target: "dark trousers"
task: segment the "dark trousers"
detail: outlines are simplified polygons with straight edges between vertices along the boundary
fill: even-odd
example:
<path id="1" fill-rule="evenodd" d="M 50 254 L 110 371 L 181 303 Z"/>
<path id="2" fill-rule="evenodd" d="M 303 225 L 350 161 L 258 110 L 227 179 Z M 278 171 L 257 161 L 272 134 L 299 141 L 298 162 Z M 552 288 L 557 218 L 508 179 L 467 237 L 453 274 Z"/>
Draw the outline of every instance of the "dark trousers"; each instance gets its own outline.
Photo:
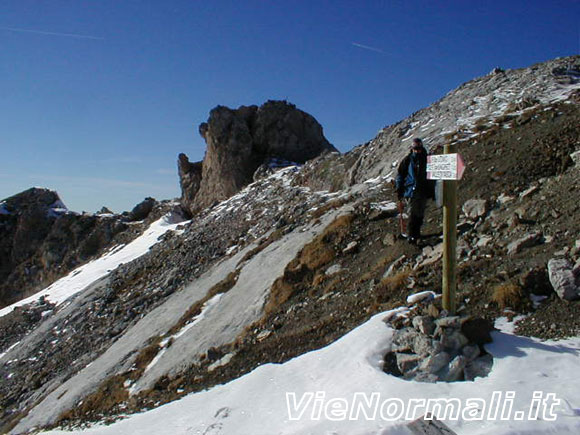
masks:
<path id="1" fill-rule="evenodd" d="M 420 233 L 421 227 L 423 223 L 427 199 L 423 197 L 418 196 L 414 196 L 414 197 L 406 199 L 407 203 L 407 213 L 409 217 L 408 222 L 407 228 L 409 237 L 416 239 L 420 237 Z"/>

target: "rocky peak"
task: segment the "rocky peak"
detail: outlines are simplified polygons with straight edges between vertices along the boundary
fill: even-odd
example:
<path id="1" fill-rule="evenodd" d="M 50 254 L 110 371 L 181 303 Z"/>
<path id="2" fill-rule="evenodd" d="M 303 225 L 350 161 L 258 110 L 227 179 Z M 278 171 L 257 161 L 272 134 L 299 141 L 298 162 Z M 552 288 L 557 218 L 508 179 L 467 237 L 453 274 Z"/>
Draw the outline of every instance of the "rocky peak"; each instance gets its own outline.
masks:
<path id="1" fill-rule="evenodd" d="M 155 199 L 151 197 L 147 197 L 141 202 L 136 205 L 131 211 L 128 215 L 128 221 L 141 221 L 147 218 L 154 208 L 157 203 Z"/>
<path id="2" fill-rule="evenodd" d="M 1 202 L 5 215 L 12 214 L 21 215 L 35 211 L 42 211 L 47 212 L 53 208 L 65 208 L 65 207 L 57 193 L 48 189 L 36 187 L 34 187 L 6 199 Z"/>
<path id="3" fill-rule="evenodd" d="M 182 196 L 182 204 L 189 212 L 193 213 L 222 200 L 227 199 L 253 181 L 254 172 L 263 164 L 273 158 L 302 163 L 328 151 L 337 151 L 324 137 L 321 125 L 311 116 L 285 101 L 269 101 L 260 106 L 242 106 L 237 109 L 219 106 L 211 110 L 208 121 L 200 125 L 199 132 L 206 142 L 207 150 L 203 161 L 191 163 L 185 154 L 180 154 L 178 164 Z"/>

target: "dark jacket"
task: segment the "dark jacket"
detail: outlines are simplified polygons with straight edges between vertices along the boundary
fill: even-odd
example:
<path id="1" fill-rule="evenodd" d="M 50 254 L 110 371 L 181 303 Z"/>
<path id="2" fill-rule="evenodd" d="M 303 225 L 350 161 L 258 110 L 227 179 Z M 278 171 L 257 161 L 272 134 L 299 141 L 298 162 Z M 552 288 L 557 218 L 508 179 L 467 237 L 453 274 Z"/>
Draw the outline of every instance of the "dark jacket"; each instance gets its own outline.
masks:
<path id="1" fill-rule="evenodd" d="M 429 198 L 433 199 L 435 195 L 434 181 L 427 179 L 426 167 L 427 165 L 427 152 L 424 147 L 422 152 L 416 153 L 410 152 L 399 164 L 397 176 L 395 182 L 396 183 L 397 195 L 399 199 L 416 197 Z"/>

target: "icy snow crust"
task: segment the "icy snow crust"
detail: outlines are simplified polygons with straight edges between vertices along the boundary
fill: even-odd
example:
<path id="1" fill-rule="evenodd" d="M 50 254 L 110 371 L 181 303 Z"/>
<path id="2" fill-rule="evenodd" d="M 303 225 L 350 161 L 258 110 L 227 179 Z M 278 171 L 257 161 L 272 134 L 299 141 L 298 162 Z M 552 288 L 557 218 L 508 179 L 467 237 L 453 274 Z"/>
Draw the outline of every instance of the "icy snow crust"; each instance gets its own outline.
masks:
<path id="1" fill-rule="evenodd" d="M 575 380 L 580 349 L 580 338 L 543 342 L 502 332 L 493 332 L 494 342 L 485 348 L 494 356 L 494 367 L 489 377 L 470 382 L 428 384 L 404 380 L 382 373 L 382 357 L 390 347 L 393 330 L 385 325 L 383 319 L 388 312 L 377 315 L 339 340 L 325 348 L 302 355 L 281 365 L 267 364 L 236 380 L 203 392 L 191 394 L 179 400 L 144 413 L 131 416 L 110 426 L 97 426 L 80 432 L 90 434 L 226 434 L 230 435 L 315 434 L 355 435 L 388 434 L 410 434 L 403 421 L 387 422 L 377 414 L 376 420 L 366 419 L 362 413 L 357 420 L 330 421 L 323 410 L 320 420 L 312 419 L 312 406 L 308 407 L 300 420 L 290 421 L 286 393 L 294 393 L 298 404 L 304 393 L 324 392 L 326 400 L 337 398 L 352 402 L 355 393 L 380 393 L 380 402 L 395 398 L 400 399 L 405 403 L 411 399 L 459 398 L 463 403 L 469 398 L 480 398 L 490 402 L 494 391 L 507 392 L 517 390 L 512 412 L 523 411 L 527 415 L 533 392 L 555 393 L 562 402 L 553 409 L 557 415 L 556 421 L 502 421 L 498 420 L 468 421 L 444 421 L 448 426 L 459 434 L 580 434 L 580 391 Z M 68 432 L 53 431 L 49 434 L 63 434 Z"/>

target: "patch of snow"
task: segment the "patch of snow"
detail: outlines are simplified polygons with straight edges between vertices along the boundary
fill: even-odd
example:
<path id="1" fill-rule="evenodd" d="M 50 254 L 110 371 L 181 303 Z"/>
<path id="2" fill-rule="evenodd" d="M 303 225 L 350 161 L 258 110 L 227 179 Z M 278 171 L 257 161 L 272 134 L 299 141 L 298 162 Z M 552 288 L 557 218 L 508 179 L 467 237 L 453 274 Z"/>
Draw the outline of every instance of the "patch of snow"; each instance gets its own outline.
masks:
<path id="1" fill-rule="evenodd" d="M 369 179 L 363 182 L 366 184 L 376 184 L 380 183 L 384 181 L 384 178 L 381 176 L 377 176 L 377 177 Z"/>
<path id="2" fill-rule="evenodd" d="M 0 360 L 8 353 L 17 346 L 20 342 L 19 340 L 18 342 L 17 342 L 13 344 L 2 353 L 0 355 Z"/>
<path id="3" fill-rule="evenodd" d="M 430 384 L 403 380 L 382 372 L 382 357 L 390 349 L 393 330 L 381 321 L 389 312 L 379 314 L 327 347 L 301 355 L 283 364 L 264 364 L 250 373 L 224 385 L 218 385 L 209 390 L 191 394 L 158 408 L 134 415 L 108 426 L 100 425 L 77 431 L 81 433 L 104 435 L 126 433 L 152 434 L 165 433 L 177 434 L 206 433 L 221 433 L 230 435 L 293 434 L 378 435 L 412 433 L 403 427 L 404 419 L 422 416 L 426 409 L 412 400 L 456 399 L 462 408 L 456 420 L 444 418 L 444 423 L 459 434 L 481 435 L 493 433 L 499 435 L 559 433 L 580 433 L 580 391 L 573 380 L 578 368 L 578 355 L 580 351 L 580 338 L 543 342 L 502 331 L 492 333 L 494 342 L 485 347 L 494 357 L 493 369 L 488 377 L 469 382 L 444 383 L 440 382 Z M 358 412 L 358 418 L 348 418 L 358 395 L 377 402 L 378 413 L 372 419 L 372 405 L 369 413 Z M 384 418 L 380 411 L 382 404 L 396 402 L 403 407 L 404 413 L 395 421 Z M 494 397 L 503 401 L 510 414 L 505 418 L 493 417 Z M 332 411 L 338 402 L 347 406 L 346 418 L 337 418 Z M 544 399 L 553 394 L 548 413 L 540 400 L 533 399 L 538 392 Z M 477 408 L 467 407 L 467 400 L 479 399 Z M 537 408 L 540 412 L 537 419 L 532 419 Z M 68 434 L 61 431 L 51 431 L 50 434 Z M 509 391 L 513 398 L 505 400 Z"/>
<path id="4" fill-rule="evenodd" d="M 498 329 L 503 331 L 507 333 L 513 334 L 516 328 L 517 322 L 525 318 L 527 316 L 521 315 L 514 317 L 511 321 L 506 317 L 501 317 L 496 320 L 494 326 Z"/>
<path id="5" fill-rule="evenodd" d="M 195 317 L 191 322 L 187 324 L 179 331 L 170 338 L 177 339 L 186 333 L 190 329 L 204 319 L 210 309 L 217 304 L 224 294 L 220 293 L 214 296 L 203 304 L 200 314 Z"/>
<path id="6" fill-rule="evenodd" d="M 233 253 L 238 247 L 238 245 L 233 245 L 227 249 L 225 255 L 229 255 Z"/>
<path id="7" fill-rule="evenodd" d="M 407 300 L 407 304 L 414 304 L 425 299 L 434 299 L 436 295 L 436 293 L 432 291 L 423 291 L 408 296 L 406 302 Z"/>
<path id="8" fill-rule="evenodd" d="M 159 345 L 161 349 L 147 366 L 143 373 L 146 373 L 160 361 L 168 347 L 169 341 L 173 342 L 186 333 L 190 329 L 202 320 L 206 315 L 208 310 L 212 307 L 217 304 L 223 295 L 223 293 L 219 293 L 205 302 L 199 314 L 176 333 L 171 336 L 161 341 Z M 129 394 L 132 395 L 138 391 L 138 384 L 134 383 L 129 390 Z"/>
<path id="9" fill-rule="evenodd" d="M 391 201 L 383 201 L 385 202 L 375 203 L 371 203 L 370 206 L 373 209 L 377 209 L 377 210 L 389 212 L 398 210 L 398 207 L 396 203 Z"/>
<path id="10" fill-rule="evenodd" d="M 69 213 L 69 210 L 61 200 L 57 200 L 50 206 L 48 211 L 47 213 L 49 217 L 58 217 L 65 214 Z"/>

